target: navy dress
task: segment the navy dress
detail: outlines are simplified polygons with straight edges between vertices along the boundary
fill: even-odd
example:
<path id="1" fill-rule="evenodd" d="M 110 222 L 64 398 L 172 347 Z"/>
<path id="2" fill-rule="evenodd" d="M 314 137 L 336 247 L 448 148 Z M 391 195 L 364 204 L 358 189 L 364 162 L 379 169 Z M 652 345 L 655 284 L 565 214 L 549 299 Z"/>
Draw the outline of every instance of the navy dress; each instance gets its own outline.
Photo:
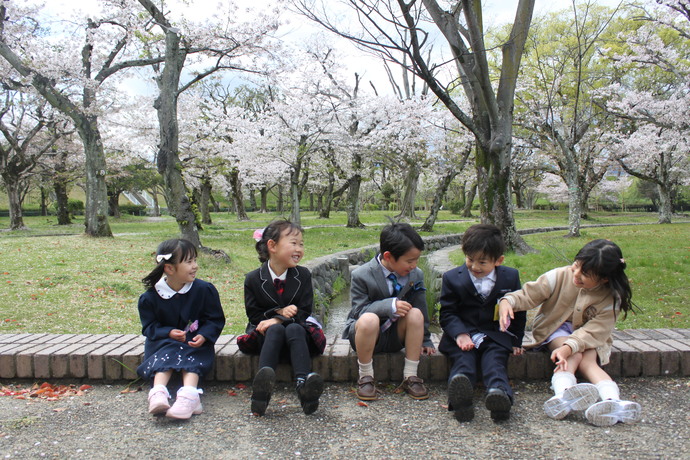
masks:
<path id="1" fill-rule="evenodd" d="M 161 297 L 154 287 L 149 289 L 140 296 L 138 308 L 142 326 L 142 333 L 146 338 L 144 360 L 137 370 L 138 375 L 145 379 L 152 378 L 156 373 L 170 370 L 191 372 L 203 376 L 211 370 L 215 354 L 214 345 L 221 333 L 225 323 L 225 317 L 216 288 L 210 283 L 196 278 L 187 292 L 175 294 L 169 299 Z M 169 332 L 174 329 L 184 330 L 196 321 L 199 329 L 188 333 L 185 343 L 169 338 Z M 195 348 L 186 344 L 198 333 L 207 339 L 201 347 Z"/>

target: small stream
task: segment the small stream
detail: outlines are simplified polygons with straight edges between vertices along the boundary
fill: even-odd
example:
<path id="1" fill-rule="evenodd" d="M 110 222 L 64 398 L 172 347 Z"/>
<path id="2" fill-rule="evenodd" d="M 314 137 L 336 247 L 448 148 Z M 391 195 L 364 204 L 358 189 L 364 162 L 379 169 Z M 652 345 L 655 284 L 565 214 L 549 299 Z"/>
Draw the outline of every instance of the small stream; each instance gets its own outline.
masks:
<path id="1" fill-rule="evenodd" d="M 324 326 L 324 331 L 327 336 L 335 335 L 339 337 L 342 333 L 349 313 L 351 308 L 349 287 L 331 300 L 328 312 L 328 318 Z"/>

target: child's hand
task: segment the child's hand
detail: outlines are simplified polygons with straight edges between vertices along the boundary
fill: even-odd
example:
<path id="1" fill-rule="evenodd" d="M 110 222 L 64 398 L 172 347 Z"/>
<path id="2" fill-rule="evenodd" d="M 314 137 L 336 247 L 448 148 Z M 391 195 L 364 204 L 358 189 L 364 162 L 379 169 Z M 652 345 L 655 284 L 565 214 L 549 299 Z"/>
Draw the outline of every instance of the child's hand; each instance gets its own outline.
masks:
<path id="1" fill-rule="evenodd" d="M 524 348 L 520 347 L 513 347 L 513 354 L 517 356 L 524 354 L 525 351 Z"/>
<path id="2" fill-rule="evenodd" d="M 433 347 L 422 347 L 422 355 L 426 355 L 427 356 L 432 355 L 436 353 L 436 349 Z"/>
<path id="3" fill-rule="evenodd" d="M 188 342 L 188 345 L 195 348 L 201 347 L 206 341 L 205 337 L 199 334 L 193 338 L 193 340 Z"/>
<path id="4" fill-rule="evenodd" d="M 294 305 L 290 305 L 283 308 L 277 310 L 278 314 L 287 318 L 291 318 L 296 315 L 298 310 L 296 306 Z"/>
<path id="5" fill-rule="evenodd" d="M 257 331 L 263 335 L 265 335 L 266 330 L 271 326 L 277 324 L 281 324 L 282 322 L 280 319 L 276 318 L 272 318 L 270 319 L 264 320 L 259 323 L 256 328 Z"/>
<path id="6" fill-rule="evenodd" d="M 401 300 L 396 300 L 396 310 L 395 314 L 400 317 L 405 317 L 412 307 L 412 306 L 409 302 Z"/>
<path id="7" fill-rule="evenodd" d="M 169 336 L 171 338 L 174 340 L 178 341 L 183 342 L 186 340 L 186 332 L 182 330 L 178 329 L 174 329 L 170 331 Z"/>
<path id="8" fill-rule="evenodd" d="M 456 339 L 456 343 L 459 348 L 464 351 L 468 351 L 474 348 L 474 344 L 471 339 L 469 335 L 470 334 L 460 334 Z"/>
<path id="9" fill-rule="evenodd" d="M 551 360 L 557 365 L 553 372 L 566 371 L 568 370 L 567 362 L 567 358 L 572 355 L 572 349 L 567 345 L 562 345 L 561 347 L 557 348 L 553 351 L 551 355 Z"/>
<path id="10" fill-rule="evenodd" d="M 499 302 L 499 324 L 501 332 L 505 332 L 508 328 L 510 324 L 510 320 L 514 319 L 514 315 L 513 308 L 509 301 L 504 299 Z"/>

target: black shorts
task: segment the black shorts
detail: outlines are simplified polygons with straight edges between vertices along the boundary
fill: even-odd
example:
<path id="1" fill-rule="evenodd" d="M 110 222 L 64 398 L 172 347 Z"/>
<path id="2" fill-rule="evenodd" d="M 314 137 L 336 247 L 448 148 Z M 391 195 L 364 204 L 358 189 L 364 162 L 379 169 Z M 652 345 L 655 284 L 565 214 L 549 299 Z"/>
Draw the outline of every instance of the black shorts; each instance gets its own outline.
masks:
<path id="1" fill-rule="evenodd" d="M 390 353 L 399 351 L 404 348 L 404 345 L 399 338 L 396 325 L 395 323 L 385 331 L 379 334 L 374 350 L 374 353 Z M 356 351 L 355 340 L 355 324 L 352 324 L 349 331 L 348 337 L 352 348 Z"/>

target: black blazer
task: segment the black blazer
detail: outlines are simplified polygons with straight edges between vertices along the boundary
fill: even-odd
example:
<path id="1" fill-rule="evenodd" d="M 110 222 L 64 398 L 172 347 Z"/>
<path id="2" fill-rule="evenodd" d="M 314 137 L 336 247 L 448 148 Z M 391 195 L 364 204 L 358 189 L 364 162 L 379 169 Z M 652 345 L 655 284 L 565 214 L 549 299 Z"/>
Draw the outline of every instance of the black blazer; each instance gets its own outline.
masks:
<path id="1" fill-rule="evenodd" d="M 518 271 L 514 268 L 502 266 L 496 267 L 496 282 L 494 288 L 487 298 L 482 300 L 471 279 L 467 268 L 465 264 L 450 270 L 443 275 L 442 287 L 440 301 L 440 324 L 444 332 L 439 347 L 442 352 L 452 351 L 458 348 L 455 339 L 458 335 L 465 333 L 471 335 L 477 332 L 484 333 L 495 342 L 512 351 L 512 347 L 521 347 L 526 320 L 526 312 L 517 312 L 508 330 L 517 337 L 500 331 L 498 320 L 494 320 L 494 316 L 496 305 L 501 297 L 508 293 L 521 289 Z"/>
<path id="2" fill-rule="evenodd" d="M 313 307 L 313 289 L 310 271 L 306 267 L 299 266 L 287 269 L 286 283 L 282 297 L 277 294 L 266 262 L 257 269 L 247 274 L 245 278 L 244 287 L 245 308 L 249 323 L 247 327 L 248 332 L 252 330 L 263 320 L 278 316 L 286 323 L 295 322 L 304 324 L 307 318 L 311 315 Z M 276 310 L 292 304 L 296 305 L 299 310 L 293 318 L 285 318 L 277 314 Z"/>

